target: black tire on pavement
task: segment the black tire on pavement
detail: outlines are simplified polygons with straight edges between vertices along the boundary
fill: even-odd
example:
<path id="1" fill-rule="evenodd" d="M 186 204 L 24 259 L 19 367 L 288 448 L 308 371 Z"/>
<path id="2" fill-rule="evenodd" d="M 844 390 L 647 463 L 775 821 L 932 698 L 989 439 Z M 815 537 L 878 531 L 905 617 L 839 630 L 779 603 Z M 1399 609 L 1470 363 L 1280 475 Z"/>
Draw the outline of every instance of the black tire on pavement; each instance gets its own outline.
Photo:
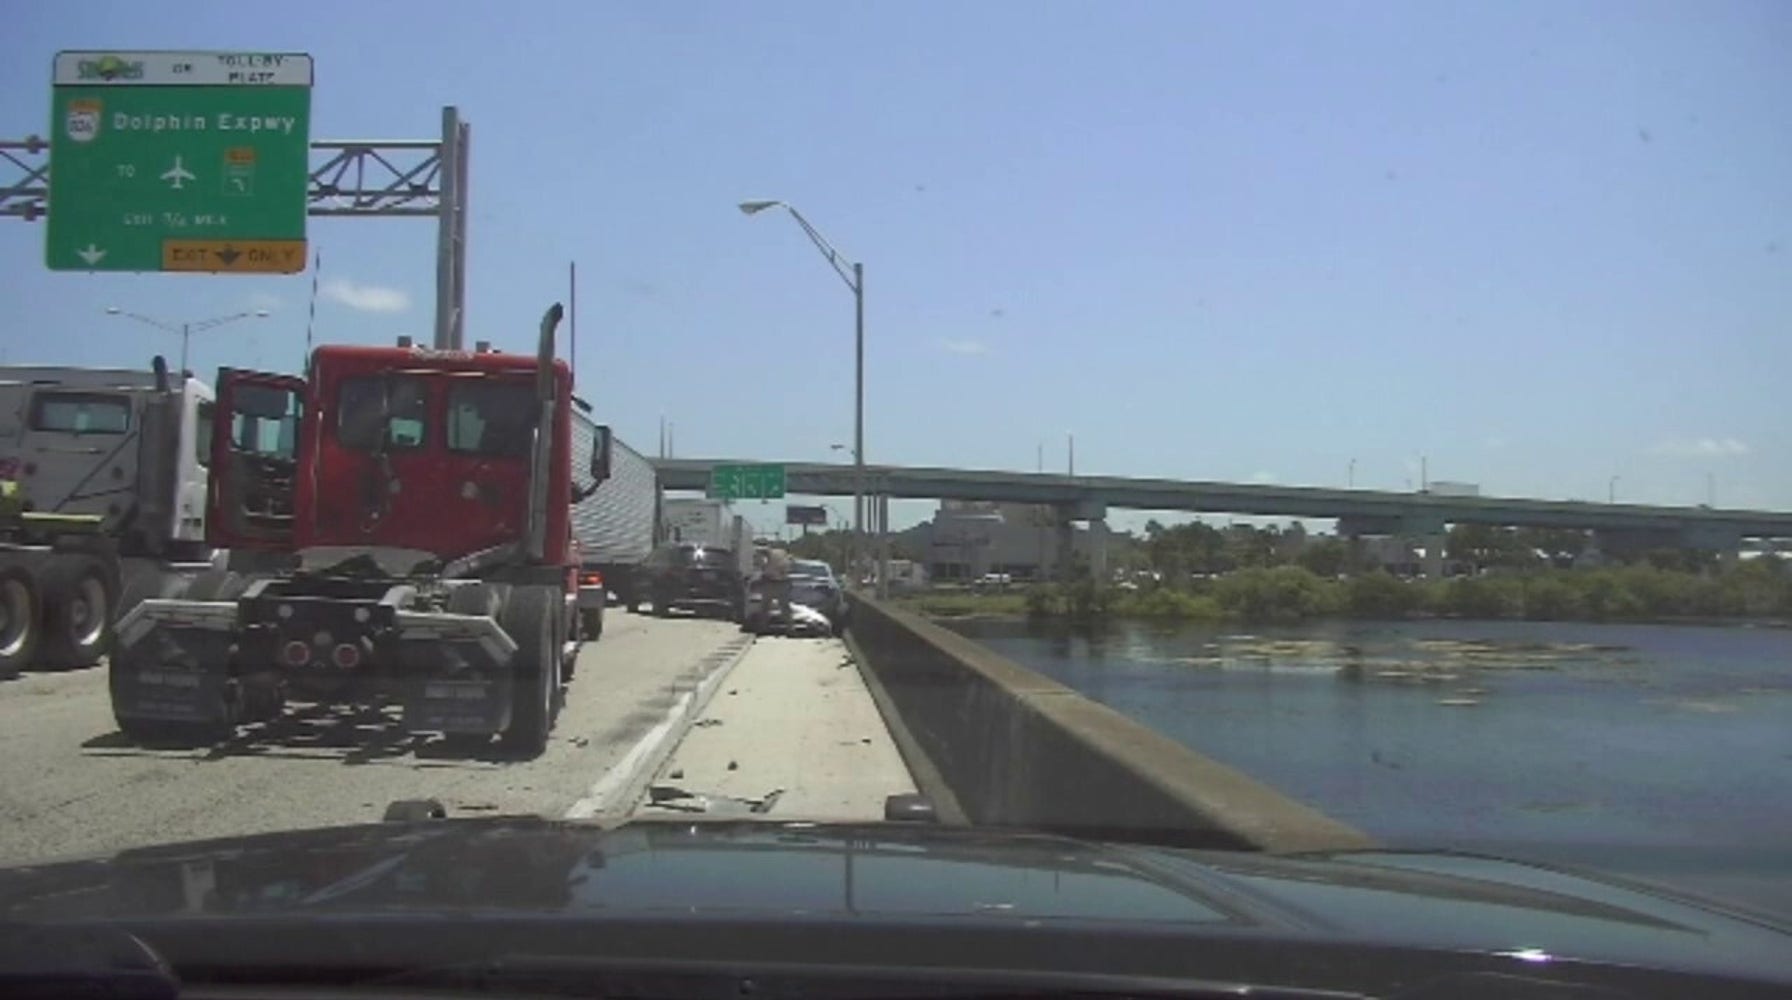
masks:
<path id="1" fill-rule="evenodd" d="M 594 641 L 600 638 L 603 632 L 604 622 L 604 617 L 602 609 L 588 609 L 580 612 L 581 638 L 587 641 Z"/>
<path id="2" fill-rule="evenodd" d="M 0 567 L 0 676 L 12 676 L 31 664 L 41 637 L 41 600 L 36 581 L 24 567 Z"/>
<path id="3" fill-rule="evenodd" d="M 542 586 L 514 586 L 500 614 L 500 624 L 519 645 L 514 659 L 511 720 L 501 739 L 507 752 L 532 759 L 545 751 L 559 695 L 559 669 L 562 658 L 558 621 L 562 595 L 557 588 Z"/>
<path id="4" fill-rule="evenodd" d="M 90 556 L 68 556 L 51 560 L 39 581 L 43 604 L 42 619 L 44 627 L 39 656 L 44 665 L 60 668 L 81 668 L 95 665 L 111 649 L 118 585 L 102 561 Z"/>

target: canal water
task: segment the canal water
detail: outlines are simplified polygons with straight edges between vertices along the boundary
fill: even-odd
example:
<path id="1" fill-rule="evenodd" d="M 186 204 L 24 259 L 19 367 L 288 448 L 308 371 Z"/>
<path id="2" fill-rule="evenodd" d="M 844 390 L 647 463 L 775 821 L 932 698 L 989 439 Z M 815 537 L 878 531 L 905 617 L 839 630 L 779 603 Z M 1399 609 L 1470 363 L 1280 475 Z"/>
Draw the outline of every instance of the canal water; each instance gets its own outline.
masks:
<path id="1" fill-rule="evenodd" d="M 1012 620 L 964 619 L 946 624 L 991 648 L 1395 847 L 1459 849 L 1599 869 L 1680 887 L 1792 918 L 1792 629 L 1458 621 L 1390 623 L 1326 622 L 1284 627 L 1113 625 L 1091 633 Z"/>

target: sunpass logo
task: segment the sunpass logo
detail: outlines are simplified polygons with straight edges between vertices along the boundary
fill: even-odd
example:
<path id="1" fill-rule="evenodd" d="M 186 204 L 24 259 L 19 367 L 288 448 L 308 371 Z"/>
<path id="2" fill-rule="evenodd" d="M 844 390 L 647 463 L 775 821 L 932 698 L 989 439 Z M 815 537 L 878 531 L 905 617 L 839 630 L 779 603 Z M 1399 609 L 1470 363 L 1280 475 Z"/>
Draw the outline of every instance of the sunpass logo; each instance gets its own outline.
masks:
<path id="1" fill-rule="evenodd" d="M 140 61 L 126 61 L 120 57 L 108 55 L 94 60 L 83 59 L 78 62 L 78 75 L 80 79 L 89 80 L 95 79 L 106 81 L 142 79 L 144 72 L 144 64 Z"/>

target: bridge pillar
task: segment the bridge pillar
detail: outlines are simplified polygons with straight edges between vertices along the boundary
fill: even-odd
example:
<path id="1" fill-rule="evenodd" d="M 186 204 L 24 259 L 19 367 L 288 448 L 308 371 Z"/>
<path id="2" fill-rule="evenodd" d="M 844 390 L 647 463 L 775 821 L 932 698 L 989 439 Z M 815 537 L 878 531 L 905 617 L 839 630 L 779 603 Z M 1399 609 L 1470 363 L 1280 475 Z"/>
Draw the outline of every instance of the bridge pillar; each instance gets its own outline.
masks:
<path id="1" fill-rule="evenodd" d="M 1106 582 L 1108 578 L 1108 528 L 1105 518 L 1097 518 L 1090 521 L 1089 531 L 1090 566 L 1093 578 L 1098 584 Z"/>
<path id="2" fill-rule="evenodd" d="M 877 498 L 877 519 L 879 534 L 877 579 L 877 595 L 881 600 L 889 597 L 889 566 L 891 550 L 891 539 L 889 527 L 889 496 L 886 492 Z"/>
<path id="3" fill-rule="evenodd" d="M 1422 576 L 1432 580 L 1443 578 L 1446 535 L 1441 533 L 1423 535 L 1419 540 L 1424 552 L 1421 567 Z"/>
<path id="4" fill-rule="evenodd" d="M 1057 511 L 1056 575 L 1059 581 L 1067 583 L 1071 581 L 1073 572 L 1075 528 L 1073 519 L 1074 511 L 1060 506 Z"/>

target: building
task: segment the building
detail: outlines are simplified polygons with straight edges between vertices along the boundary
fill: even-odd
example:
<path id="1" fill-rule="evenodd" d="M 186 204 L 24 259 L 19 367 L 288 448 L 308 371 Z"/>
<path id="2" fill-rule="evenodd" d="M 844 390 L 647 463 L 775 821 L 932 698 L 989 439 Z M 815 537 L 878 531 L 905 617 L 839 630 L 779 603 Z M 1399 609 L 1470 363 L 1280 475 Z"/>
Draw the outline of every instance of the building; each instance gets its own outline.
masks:
<path id="1" fill-rule="evenodd" d="M 1060 561 L 1056 514 L 1050 506 L 970 501 L 942 501 L 932 519 L 896 535 L 907 551 L 917 554 L 925 566 L 928 578 L 937 582 L 974 580 L 990 573 L 1007 573 L 1016 581 L 1048 579 L 1056 575 Z M 1072 528 L 1072 552 L 1086 559 L 1090 557 L 1090 530 L 1080 525 Z"/>

